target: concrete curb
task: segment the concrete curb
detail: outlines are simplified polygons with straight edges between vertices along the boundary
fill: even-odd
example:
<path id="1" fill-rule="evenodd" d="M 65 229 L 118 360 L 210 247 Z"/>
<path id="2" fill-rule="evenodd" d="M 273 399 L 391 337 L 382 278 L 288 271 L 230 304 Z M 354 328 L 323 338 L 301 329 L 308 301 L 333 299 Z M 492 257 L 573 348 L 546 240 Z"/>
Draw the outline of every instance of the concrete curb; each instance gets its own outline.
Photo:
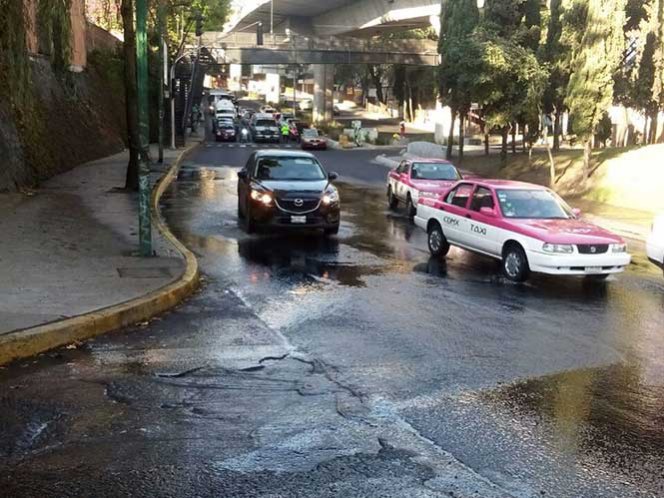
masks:
<path id="1" fill-rule="evenodd" d="M 163 220 L 159 211 L 159 200 L 176 175 L 184 156 L 197 145 L 193 145 L 182 152 L 159 181 L 153 190 L 151 200 L 152 220 L 154 225 L 161 233 L 183 256 L 185 263 L 185 269 L 178 279 L 163 287 L 141 297 L 95 311 L 67 319 L 13 332 L 0 336 L 0 365 L 19 359 L 24 358 L 77 341 L 88 339 L 99 335 L 147 320 L 173 307 L 190 295 L 197 288 L 199 281 L 198 263 L 195 257 L 170 231 Z"/>

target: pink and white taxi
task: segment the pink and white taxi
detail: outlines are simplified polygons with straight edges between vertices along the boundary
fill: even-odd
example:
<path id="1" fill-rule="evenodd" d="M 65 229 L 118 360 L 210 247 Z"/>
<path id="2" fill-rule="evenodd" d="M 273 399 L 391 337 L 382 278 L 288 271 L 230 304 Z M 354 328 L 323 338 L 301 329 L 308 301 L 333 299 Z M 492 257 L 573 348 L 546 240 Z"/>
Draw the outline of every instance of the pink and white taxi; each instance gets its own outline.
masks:
<path id="1" fill-rule="evenodd" d="M 619 236 L 579 219 L 579 212 L 570 208 L 556 193 L 542 186 L 502 180 L 460 181 L 441 199 L 421 198 L 414 224 L 427 231 L 429 248 L 432 255 L 440 257 L 445 256 L 452 245 L 501 260 L 504 275 L 512 281 L 524 282 L 532 271 L 556 275 L 582 275 L 603 280 L 611 274 L 622 272 L 631 261 L 624 240 Z"/>
<path id="2" fill-rule="evenodd" d="M 654 221 L 652 225 L 652 229 L 647 241 L 647 253 L 649 260 L 659 267 L 664 269 L 664 214 L 660 214 Z"/>
<path id="3" fill-rule="evenodd" d="M 436 159 L 411 159 L 402 161 L 398 167 L 389 172 L 387 180 L 387 194 L 389 209 L 396 209 L 399 203 L 404 203 L 410 217 L 415 216 L 420 198 L 437 198 L 445 193 L 458 181 L 462 178 L 459 172 L 454 165 L 447 161 Z"/>

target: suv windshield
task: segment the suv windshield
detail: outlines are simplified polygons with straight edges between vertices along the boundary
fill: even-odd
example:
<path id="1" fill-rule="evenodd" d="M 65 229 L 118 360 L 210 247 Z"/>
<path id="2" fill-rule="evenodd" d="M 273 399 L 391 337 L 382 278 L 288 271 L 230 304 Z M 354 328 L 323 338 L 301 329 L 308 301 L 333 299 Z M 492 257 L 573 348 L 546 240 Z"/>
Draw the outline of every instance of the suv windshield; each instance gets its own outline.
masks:
<path id="1" fill-rule="evenodd" d="M 276 127 L 276 122 L 273 120 L 257 120 L 255 126 L 260 127 Z"/>
<path id="2" fill-rule="evenodd" d="M 544 190 L 497 190 L 497 195 L 503 215 L 507 218 L 536 219 L 568 219 L 572 217 L 571 211 L 561 199 L 551 192 Z"/>
<path id="3" fill-rule="evenodd" d="M 280 180 L 317 181 L 324 180 L 326 177 L 320 165 L 313 159 L 305 157 L 280 157 L 278 158 L 263 158 L 258 161 L 256 172 L 256 178 L 260 180 Z"/>
<path id="4" fill-rule="evenodd" d="M 430 180 L 442 180 L 455 181 L 460 179 L 458 172 L 452 164 L 444 163 L 414 163 L 412 167 L 411 174 L 411 179 Z"/>

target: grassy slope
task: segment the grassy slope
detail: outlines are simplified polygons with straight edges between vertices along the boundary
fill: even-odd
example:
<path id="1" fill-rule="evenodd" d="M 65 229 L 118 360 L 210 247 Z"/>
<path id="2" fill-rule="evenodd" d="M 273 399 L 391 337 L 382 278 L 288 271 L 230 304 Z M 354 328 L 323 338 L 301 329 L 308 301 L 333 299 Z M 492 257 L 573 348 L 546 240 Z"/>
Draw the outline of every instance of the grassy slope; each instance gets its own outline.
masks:
<path id="1" fill-rule="evenodd" d="M 632 209 L 653 212 L 664 211 L 664 144 L 644 147 L 633 147 L 624 149 L 610 148 L 595 151 L 593 155 L 593 170 L 589 183 L 585 184 L 580 180 L 582 168 L 582 150 L 566 150 L 558 152 L 554 157 L 557 174 L 556 190 L 566 198 L 599 202 Z M 473 171 L 487 177 L 502 178 L 530 182 L 545 185 L 549 184 L 549 165 L 546 153 L 537 151 L 530 160 L 527 154 L 520 153 L 508 155 L 507 164 L 501 168 L 499 155 L 464 157 L 461 168 Z"/>

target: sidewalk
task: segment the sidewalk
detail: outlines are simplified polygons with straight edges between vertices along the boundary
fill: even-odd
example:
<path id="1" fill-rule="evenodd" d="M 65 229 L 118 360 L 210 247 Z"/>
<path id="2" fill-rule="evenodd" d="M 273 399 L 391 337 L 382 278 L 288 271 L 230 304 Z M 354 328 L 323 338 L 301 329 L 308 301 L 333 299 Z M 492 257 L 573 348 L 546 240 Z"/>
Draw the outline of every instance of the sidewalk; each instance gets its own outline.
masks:
<path id="1" fill-rule="evenodd" d="M 184 263 L 181 254 L 154 229 L 153 234 L 156 257 L 147 259 L 137 257 L 137 194 L 113 190 L 123 186 L 128 154 L 124 152 L 86 164 L 46 181 L 38 190 L 25 194 L 0 194 L 0 335 L 86 313 L 140 297 L 177 279 L 183 273 Z M 163 165 L 155 165 L 151 178 L 153 184 L 183 151 L 168 151 Z"/>

